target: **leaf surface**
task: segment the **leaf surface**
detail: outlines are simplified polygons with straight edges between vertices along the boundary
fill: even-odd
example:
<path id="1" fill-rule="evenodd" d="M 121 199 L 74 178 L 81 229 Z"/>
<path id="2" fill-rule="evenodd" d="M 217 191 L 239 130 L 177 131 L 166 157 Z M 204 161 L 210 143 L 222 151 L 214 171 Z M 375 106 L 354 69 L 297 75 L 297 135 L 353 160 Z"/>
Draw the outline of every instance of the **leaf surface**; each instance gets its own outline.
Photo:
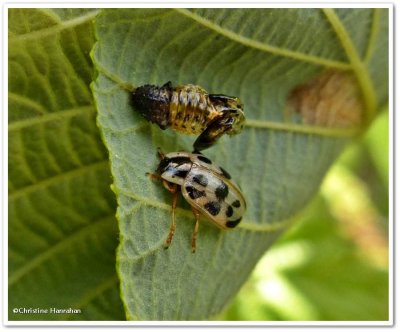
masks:
<path id="1" fill-rule="evenodd" d="M 109 187 L 111 179 L 107 154 L 101 141 L 95 121 L 95 110 L 89 85 L 92 79 L 93 68 L 89 54 L 94 42 L 92 20 L 99 11 L 92 9 L 9 9 L 9 94 L 8 159 L 9 189 L 8 205 L 9 221 L 8 228 L 9 320 L 113 320 L 124 319 L 122 303 L 119 297 L 119 285 L 115 270 L 115 249 L 117 245 L 117 226 L 115 218 L 115 199 Z M 40 309 L 48 313 L 13 313 L 13 308 Z M 51 312 L 51 308 L 58 309 L 80 309 L 80 314 Z"/>
<path id="2" fill-rule="evenodd" d="M 373 118 L 377 108 L 387 99 L 386 68 L 381 58 L 387 56 L 386 11 L 365 9 L 344 12 L 339 10 L 217 9 L 119 9 L 103 11 L 96 19 L 97 42 L 92 56 L 99 73 L 93 88 L 99 113 L 98 122 L 110 155 L 115 192 L 117 196 L 120 242 L 117 259 L 122 295 L 128 318 L 140 320 L 197 320 L 210 319 L 221 310 L 239 289 L 261 256 L 315 194 L 326 171 L 361 124 L 343 128 L 337 125 L 335 107 L 348 99 L 346 94 L 336 94 L 319 83 L 313 91 L 321 94 L 319 101 L 329 101 L 329 107 L 322 107 L 323 117 L 334 116 L 333 125 L 324 126 L 317 115 L 315 123 L 305 124 L 297 107 L 290 113 L 288 102 L 294 90 L 327 70 L 351 75 L 363 105 L 361 117 L 364 124 Z M 150 181 L 144 174 L 157 167 L 156 146 L 167 152 L 182 150 L 191 151 L 194 138 L 178 134 L 169 130 L 163 131 L 143 119 L 130 105 L 129 90 L 144 84 L 161 85 L 168 81 L 178 84 L 199 84 L 211 93 L 220 93 L 240 97 L 245 106 L 247 125 L 241 134 L 231 138 L 223 137 L 217 145 L 204 152 L 214 162 L 224 167 L 241 186 L 248 203 L 248 210 L 239 228 L 225 233 L 205 222 L 201 223 L 196 254 L 190 253 L 190 240 L 195 220 L 182 197 L 177 214 L 177 230 L 169 251 L 161 249 L 169 230 L 171 197 L 161 185 Z M 297 98 L 296 103 L 306 108 L 310 101 Z"/>

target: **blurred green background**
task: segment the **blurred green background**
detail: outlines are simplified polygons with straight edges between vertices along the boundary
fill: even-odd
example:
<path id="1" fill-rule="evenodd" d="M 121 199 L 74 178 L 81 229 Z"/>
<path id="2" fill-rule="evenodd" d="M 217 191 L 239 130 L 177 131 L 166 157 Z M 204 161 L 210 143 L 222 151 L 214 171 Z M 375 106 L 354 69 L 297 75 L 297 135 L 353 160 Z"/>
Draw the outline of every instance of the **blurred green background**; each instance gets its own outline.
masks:
<path id="1" fill-rule="evenodd" d="M 301 220 L 293 225 L 289 231 L 282 236 L 261 260 L 247 282 L 225 311 L 215 319 L 222 320 L 389 320 L 388 245 L 388 220 L 389 212 L 388 189 L 389 173 L 388 112 L 386 108 L 374 122 L 366 133 L 347 148 L 327 174 L 318 195 L 304 212 Z"/>

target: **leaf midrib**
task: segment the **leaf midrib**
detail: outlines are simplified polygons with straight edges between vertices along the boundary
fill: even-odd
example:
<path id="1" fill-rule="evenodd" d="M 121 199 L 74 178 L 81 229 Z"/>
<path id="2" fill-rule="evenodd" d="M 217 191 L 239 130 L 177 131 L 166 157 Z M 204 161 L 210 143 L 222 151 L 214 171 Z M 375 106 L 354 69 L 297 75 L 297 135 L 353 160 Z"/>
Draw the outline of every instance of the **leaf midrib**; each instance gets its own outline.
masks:
<path id="1" fill-rule="evenodd" d="M 352 128 L 333 128 L 318 126 L 312 126 L 308 125 L 285 122 L 280 122 L 270 121 L 251 119 L 246 119 L 245 127 L 257 128 L 262 129 L 276 130 L 318 135 L 330 137 L 353 137 L 359 133 L 360 129 L 356 127 Z M 108 70 L 102 66 L 93 59 L 98 70 L 108 78 L 117 84 L 116 85 L 130 92 L 135 89 L 134 88 L 131 83 L 126 82 L 120 79 L 117 75 L 113 74 Z"/>

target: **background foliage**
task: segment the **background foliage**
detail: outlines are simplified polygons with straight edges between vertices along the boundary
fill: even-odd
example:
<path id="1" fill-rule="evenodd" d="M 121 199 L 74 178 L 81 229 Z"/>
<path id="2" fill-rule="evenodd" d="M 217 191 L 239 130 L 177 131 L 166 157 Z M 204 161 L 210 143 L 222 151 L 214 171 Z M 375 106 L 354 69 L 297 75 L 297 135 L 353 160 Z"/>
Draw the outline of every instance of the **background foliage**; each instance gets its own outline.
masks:
<path id="1" fill-rule="evenodd" d="M 9 16 L 9 185 L 9 239 L 9 319 L 32 320 L 66 319 L 91 320 L 103 320 L 125 319 L 119 295 L 118 279 L 115 272 L 115 249 L 118 243 L 118 234 L 115 216 L 116 202 L 109 187 L 112 182 L 107 153 L 101 141 L 95 121 L 96 114 L 89 85 L 93 78 L 93 66 L 88 55 L 94 43 L 92 19 L 97 15 L 98 10 L 38 9 L 9 9 Z M 20 307 L 31 308 L 76 308 L 82 310 L 82 314 L 14 314 L 11 309 Z"/>
<path id="2" fill-rule="evenodd" d="M 260 261 L 252 275 L 228 309 L 216 318 L 223 320 L 388 320 L 388 252 L 387 247 L 388 191 L 388 115 L 385 111 L 374 123 L 362 141 L 349 147 L 328 173 L 322 185 L 321 191 L 307 209 L 303 218 L 281 237 Z"/>
<path id="3" fill-rule="evenodd" d="M 121 245 L 118 251 L 118 269 L 127 316 L 132 319 L 363 319 L 387 319 L 387 284 L 386 239 L 381 220 L 387 221 L 387 157 L 377 140 L 387 138 L 387 118 L 379 121 L 379 128 L 371 131 L 328 178 L 320 195 L 308 210 L 306 219 L 277 243 L 224 314 L 216 316 L 238 290 L 265 250 L 292 221 L 292 217 L 311 199 L 327 169 L 349 139 L 347 131 L 303 125 L 300 116 L 294 115 L 287 119 L 284 112 L 290 91 L 326 68 L 354 70 L 366 107 L 366 122 L 387 99 L 387 13 L 383 10 L 339 10 L 322 12 L 318 10 L 126 10 L 10 9 L 9 14 L 9 319 L 41 319 L 116 320 L 125 318 L 115 268 L 115 250 L 118 243 L 118 232 L 114 215 L 117 206 L 109 185 L 114 182 L 113 190 L 117 193 Z M 190 148 L 192 138 L 161 131 L 145 122 L 131 110 L 126 89 L 145 83 L 161 84 L 169 80 L 179 83 L 198 83 L 210 91 L 240 96 L 246 106 L 249 125 L 240 136 L 222 139 L 218 146 L 207 151 L 207 155 L 229 170 L 248 196 L 249 210 L 240 230 L 224 234 L 202 222 L 198 250 L 195 256 L 190 253 L 188 238 L 192 227 L 192 217 L 184 204 L 178 214 L 178 232 L 170 249 L 166 252 L 160 249 L 169 227 L 169 197 L 160 186 L 149 182 L 143 174 L 156 166 L 155 147 L 160 146 L 167 151 Z M 13 307 L 81 308 L 81 315 L 52 315 L 12 314 Z M 99 112 L 99 123 L 111 160 L 112 179 L 107 155 L 95 124 L 95 109 L 89 85 L 94 73 L 92 58 L 99 73 L 93 88 Z M 355 194 L 358 210 L 340 198 L 348 180 Z M 98 40 L 90 60 L 89 55 L 95 41 L 94 32 Z M 376 236 L 360 236 L 358 231 Z M 303 310 L 290 311 L 290 305 Z M 371 245 L 379 250 L 367 250 Z"/>

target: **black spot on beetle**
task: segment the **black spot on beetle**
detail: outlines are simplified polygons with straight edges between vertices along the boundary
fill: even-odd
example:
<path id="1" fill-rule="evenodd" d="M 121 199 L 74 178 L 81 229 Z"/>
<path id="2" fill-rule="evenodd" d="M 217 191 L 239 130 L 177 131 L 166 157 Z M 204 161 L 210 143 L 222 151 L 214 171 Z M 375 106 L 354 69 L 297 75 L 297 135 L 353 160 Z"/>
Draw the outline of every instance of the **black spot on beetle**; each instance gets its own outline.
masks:
<path id="1" fill-rule="evenodd" d="M 179 156 L 171 158 L 170 157 L 169 161 L 177 164 L 180 165 L 188 163 L 192 163 L 191 159 L 188 157 L 182 156 Z"/>
<path id="2" fill-rule="evenodd" d="M 229 192 L 229 188 L 228 187 L 225 183 L 221 182 L 219 186 L 215 189 L 215 193 L 216 197 L 220 200 L 224 200 L 227 196 Z"/>
<path id="3" fill-rule="evenodd" d="M 237 207 L 235 208 L 239 208 L 241 205 L 241 204 L 239 200 L 235 200 L 232 204 L 232 206 Z"/>
<path id="4" fill-rule="evenodd" d="M 233 214 L 233 210 L 232 206 L 229 205 L 227 208 L 225 213 L 228 218 L 232 216 Z"/>
<path id="5" fill-rule="evenodd" d="M 212 161 L 206 157 L 202 155 L 200 155 L 196 157 L 198 158 L 198 159 L 203 162 L 208 164 L 212 164 Z"/>
<path id="6" fill-rule="evenodd" d="M 206 187 L 208 185 L 208 181 L 207 177 L 202 174 L 197 174 L 193 177 L 193 181 L 197 183 L 202 186 Z"/>
<path id="7" fill-rule="evenodd" d="M 189 171 L 187 170 L 178 170 L 173 174 L 176 176 L 180 178 L 184 178 L 182 179 L 186 178 Z"/>
<path id="8" fill-rule="evenodd" d="M 219 214 L 221 208 L 220 204 L 216 201 L 212 201 L 205 204 L 204 207 L 211 215 L 215 216 Z"/>
<path id="9" fill-rule="evenodd" d="M 188 193 L 189 197 L 194 200 L 207 195 L 204 193 L 206 192 L 198 190 L 192 186 L 188 185 L 184 187 Z"/>
<path id="10" fill-rule="evenodd" d="M 230 228 L 233 228 L 237 226 L 242 219 L 242 217 L 239 218 L 235 220 L 233 220 L 227 221 L 225 225 Z"/>
<path id="11" fill-rule="evenodd" d="M 231 176 L 224 168 L 220 167 L 220 169 L 225 178 L 230 179 L 231 179 Z"/>

